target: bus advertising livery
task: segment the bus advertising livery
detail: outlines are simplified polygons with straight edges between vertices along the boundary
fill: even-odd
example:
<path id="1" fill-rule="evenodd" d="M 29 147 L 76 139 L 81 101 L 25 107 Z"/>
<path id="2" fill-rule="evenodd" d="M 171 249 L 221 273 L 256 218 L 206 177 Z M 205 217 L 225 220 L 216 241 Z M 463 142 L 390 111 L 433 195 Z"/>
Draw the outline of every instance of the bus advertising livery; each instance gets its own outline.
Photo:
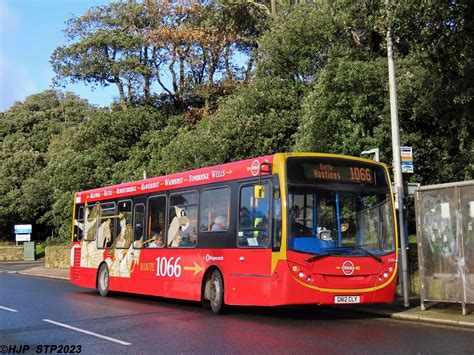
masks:
<path id="1" fill-rule="evenodd" d="M 397 267 L 397 240 L 391 184 L 386 165 L 370 160 L 346 156 L 314 153 L 281 153 L 272 155 L 75 193 L 74 200 L 73 235 L 70 276 L 71 282 L 82 287 L 95 288 L 105 297 L 111 290 L 198 301 L 220 314 L 225 305 L 269 306 L 307 304 L 392 303 L 395 294 Z"/>

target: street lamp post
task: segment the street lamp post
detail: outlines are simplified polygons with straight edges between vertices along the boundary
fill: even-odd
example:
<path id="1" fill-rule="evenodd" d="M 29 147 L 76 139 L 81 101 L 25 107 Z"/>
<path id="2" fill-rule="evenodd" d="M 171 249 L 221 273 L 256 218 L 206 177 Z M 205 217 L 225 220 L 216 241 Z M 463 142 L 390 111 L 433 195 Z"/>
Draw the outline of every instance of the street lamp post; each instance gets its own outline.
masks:
<path id="1" fill-rule="evenodd" d="M 365 151 L 362 152 L 361 155 L 374 155 L 374 160 L 378 162 L 380 161 L 380 149 L 378 148 L 373 148 L 373 149 Z"/>
<path id="2" fill-rule="evenodd" d="M 392 37 L 390 24 L 387 31 L 387 49 L 389 76 L 390 107 L 391 117 L 392 144 L 393 156 L 393 161 L 395 184 L 396 204 L 398 208 L 399 222 L 399 234 L 402 264 L 402 282 L 404 302 L 404 307 L 409 307 L 408 272 L 408 267 L 406 246 L 404 225 L 403 204 L 403 181 L 401 168 L 400 147 L 399 129 L 398 108 L 397 89 L 394 58 Z M 389 22 L 391 12 L 389 0 L 387 0 L 387 15 Z"/>

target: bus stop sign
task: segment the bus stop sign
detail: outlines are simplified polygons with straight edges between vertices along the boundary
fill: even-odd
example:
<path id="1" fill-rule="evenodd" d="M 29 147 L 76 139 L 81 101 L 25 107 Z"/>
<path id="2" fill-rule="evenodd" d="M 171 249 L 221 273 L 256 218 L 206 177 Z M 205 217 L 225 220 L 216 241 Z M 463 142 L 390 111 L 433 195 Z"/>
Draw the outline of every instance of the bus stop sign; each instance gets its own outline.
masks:
<path id="1" fill-rule="evenodd" d="M 412 147 L 400 147 L 402 173 L 414 173 L 413 160 L 413 156 Z"/>

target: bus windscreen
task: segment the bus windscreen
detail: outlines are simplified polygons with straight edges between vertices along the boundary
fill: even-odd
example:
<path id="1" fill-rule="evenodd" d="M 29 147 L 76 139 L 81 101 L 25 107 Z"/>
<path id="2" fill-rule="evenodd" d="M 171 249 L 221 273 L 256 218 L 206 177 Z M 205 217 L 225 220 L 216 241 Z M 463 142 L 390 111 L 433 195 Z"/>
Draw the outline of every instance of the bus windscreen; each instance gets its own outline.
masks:
<path id="1" fill-rule="evenodd" d="M 289 244 L 290 249 L 306 253 L 330 255 L 380 255 L 393 252 L 395 246 L 393 209 L 387 174 L 382 166 L 357 160 L 313 157 L 288 158 L 287 174 L 288 178 L 288 216 Z"/>

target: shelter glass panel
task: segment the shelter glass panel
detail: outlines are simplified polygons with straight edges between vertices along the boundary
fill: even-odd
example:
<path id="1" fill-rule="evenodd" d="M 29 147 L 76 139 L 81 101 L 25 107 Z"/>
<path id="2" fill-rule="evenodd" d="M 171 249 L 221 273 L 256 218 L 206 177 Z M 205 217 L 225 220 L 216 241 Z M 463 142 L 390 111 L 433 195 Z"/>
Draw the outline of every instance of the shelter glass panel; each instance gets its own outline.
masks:
<path id="1" fill-rule="evenodd" d="M 466 294 L 466 303 L 474 303 L 474 185 L 459 188 L 461 205 L 462 227 L 463 246 L 464 256 L 464 268 L 463 266 Z"/>
<path id="2" fill-rule="evenodd" d="M 420 224 L 419 228 L 421 235 L 421 250 L 420 261 L 422 268 L 422 282 L 424 286 L 425 298 L 426 300 L 459 302 L 463 299 L 462 294 L 462 283 L 459 266 L 460 244 L 457 228 L 456 213 L 457 206 L 455 192 L 454 188 L 445 188 L 445 189 L 421 191 L 419 204 L 420 214 L 419 218 Z"/>

